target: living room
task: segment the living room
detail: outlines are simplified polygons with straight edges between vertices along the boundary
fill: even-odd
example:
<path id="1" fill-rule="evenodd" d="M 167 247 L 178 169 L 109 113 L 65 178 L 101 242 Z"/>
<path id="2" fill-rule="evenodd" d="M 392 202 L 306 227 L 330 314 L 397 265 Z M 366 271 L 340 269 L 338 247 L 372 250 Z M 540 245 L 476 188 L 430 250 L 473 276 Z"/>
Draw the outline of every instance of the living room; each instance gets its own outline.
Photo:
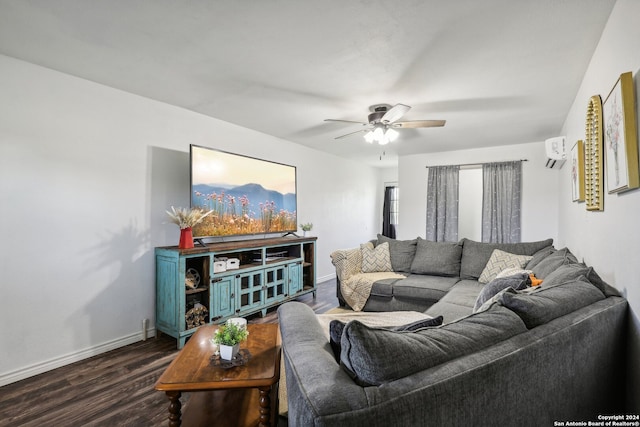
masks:
<path id="1" fill-rule="evenodd" d="M 2 267 L 5 272 L 0 301 L 0 317 L 3 327 L 0 355 L 0 386 L 141 340 L 140 321 L 149 318 L 151 335 L 155 313 L 155 276 L 153 247 L 177 244 L 178 228 L 169 223 L 165 211 L 172 206 L 189 206 L 189 143 L 293 165 L 298 169 L 298 222 L 313 222 L 317 245 L 318 283 L 336 277 L 328 255 L 337 248 L 353 247 L 374 237 L 380 231 L 384 182 L 397 182 L 401 190 L 399 239 L 424 235 L 427 166 L 527 159 L 523 166 L 522 241 L 554 238 L 556 248 L 569 247 L 579 259 L 593 265 L 604 279 L 616 287 L 629 302 L 629 360 L 640 359 L 640 287 L 634 267 L 634 255 L 640 252 L 640 229 L 636 220 L 640 202 L 638 191 L 604 195 L 604 212 L 588 212 L 583 203 L 572 203 L 569 165 L 557 170 L 543 167 L 546 160 L 543 139 L 517 144 L 398 156 L 397 166 L 382 168 L 324 152 L 201 114 L 20 59 L 4 50 L 0 60 L 0 175 L 2 179 Z M 564 135 L 569 145 L 584 138 L 585 116 L 588 99 L 597 93 L 605 98 L 622 72 L 632 71 L 638 96 L 637 72 L 640 68 L 640 31 L 634 18 L 640 15 L 640 5 L 634 0 L 616 1 L 561 129 L 553 136 Z M 640 413 L 640 369 L 631 363 L 626 386 L 628 412 Z"/>

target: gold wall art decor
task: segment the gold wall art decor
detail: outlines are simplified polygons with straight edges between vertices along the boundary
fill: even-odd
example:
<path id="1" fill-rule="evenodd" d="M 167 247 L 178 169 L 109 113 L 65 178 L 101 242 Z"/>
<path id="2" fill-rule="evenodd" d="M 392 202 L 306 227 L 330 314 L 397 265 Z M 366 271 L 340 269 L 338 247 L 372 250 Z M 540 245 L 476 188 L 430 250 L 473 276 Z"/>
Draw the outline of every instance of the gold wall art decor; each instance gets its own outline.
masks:
<path id="1" fill-rule="evenodd" d="M 622 73 L 603 104 L 603 130 L 606 165 L 606 177 L 608 193 L 614 193 L 640 187 L 640 177 L 638 171 L 638 150 L 635 109 L 635 99 L 632 72 Z"/>
<path id="2" fill-rule="evenodd" d="M 590 98 L 587 110 L 586 121 L 585 156 L 585 193 L 586 209 L 592 211 L 600 211 L 604 210 L 603 195 L 603 140 L 602 117 L 602 103 L 600 95 L 595 95 Z"/>
<path id="3" fill-rule="evenodd" d="M 584 141 L 578 140 L 571 150 L 571 172 L 572 194 L 572 201 L 579 202 L 585 202 L 585 164 L 584 145 Z"/>

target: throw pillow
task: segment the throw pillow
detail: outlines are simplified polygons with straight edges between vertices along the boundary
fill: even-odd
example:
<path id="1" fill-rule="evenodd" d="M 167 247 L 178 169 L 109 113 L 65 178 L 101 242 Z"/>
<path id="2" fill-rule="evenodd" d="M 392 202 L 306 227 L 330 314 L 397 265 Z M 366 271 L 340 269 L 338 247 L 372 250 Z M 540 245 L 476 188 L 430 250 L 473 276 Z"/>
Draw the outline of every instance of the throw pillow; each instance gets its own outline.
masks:
<path id="1" fill-rule="evenodd" d="M 432 242 L 418 237 L 416 253 L 412 263 L 410 271 L 415 274 L 424 274 L 451 277 L 457 277 L 460 273 L 460 267 L 462 252 L 462 245 L 458 242 Z"/>
<path id="2" fill-rule="evenodd" d="M 494 249 L 491 256 L 488 261 L 478 280 L 481 283 L 487 283 L 495 279 L 498 273 L 507 268 L 523 268 L 532 257 L 533 256 L 519 255 L 502 251 L 498 249 Z"/>
<path id="3" fill-rule="evenodd" d="M 543 287 L 531 293 L 520 293 L 516 294 L 506 293 L 502 294 L 499 303 L 518 314 L 529 329 L 531 329 L 605 298 L 602 292 L 593 285 L 587 281 L 586 277 L 582 276 L 575 280 L 550 287 Z"/>
<path id="4" fill-rule="evenodd" d="M 337 320 L 332 320 L 329 325 L 330 343 L 336 362 L 340 364 L 341 344 L 341 338 L 346 324 Z M 428 327 L 434 327 L 442 325 L 443 321 L 443 316 L 438 316 L 436 317 L 423 319 L 404 325 L 393 327 L 384 327 L 379 329 L 386 329 L 394 331 L 416 331 L 416 330 Z"/>
<path id="5" fill-rule="evenodd" d="M 332 349 L 336 362 L 340 364 L 341 344 L 341 340 L 344 328 L 346 324 L 337 320 L 332 320 L 329 324 L 330 345 Z"/>
<path id="6" fill-rule="evenodd" d="M 443 321 L 443 316 L 437 316 L 437 317 L 419 320 L 408 324 L 391 328 L 391 330 L 398 331 L 416 331 L 416 330 L 428 327 L 433 327 L 442 325 Z"/>
<path id="7" fill-rule="evenodd" d="M 495 279 L 488 283 L 483 287 L 474 304 L 473 313 L 477 312 L 484 303 L 494 297 L 499 292 L 507 288 L 511 288 L 517 291 L 526 288 L 530 282 L 528 273 L 520 273 L 514 275 Z"/>
<path id="8" fill-rule="evenodd" d="M 503 270 L 499 273 L 497 274 L 496 278 L 499 278 L 511 276 L 523 273 L 525 273 L 528 275 L 532 274 L 532 271 L 527 269 L 515 268 L 511 268 L 511 267 Z"/>
<path id="9" fill-rule="evenodd" d="M 581 276 L 585 276 L 587 280 L 600 290 L 606 297 L 613 296 L 619 296 L 620 294 L 603 280 L 592 267 L 588 267 L 583 263 L 578 263 L 570 262 L 562 265 L 552 272 L 548 274 L 545 280 L 545 286 L 549 287 L 569 281 L 574 280 Z"/>
<path id="10" fill-rule="evenodd" d="M 530 260 L 526 266 L 527 269 L 531 269 L 537 265 L 545 258 L 551 254 L 552 254 L 557 250 L 552 246 L 548 246 L 541 249 L 533 254 L 533 258 Z"/>
<path id="11" fill-rule="evenodd" d="M 393 271 L 391 263 L 388 243 L 383 243 L 374 248 L 372 243 L 369 242 L 361 245 L 362 259 L 362 273 L 383 272 L 388 272 Z"/>
<path id="12" fill-rule="evenodd" d="M 385 242 L 389 244 L 389 249 L 392 268 L 396 272 L 410 272 L 412 262 L 416 252 L 417 239 L 409 240 L 397 240 L 378 234 L 377 237 L 377 246 Z"/>
<path id="13" fill-rule="evenodd" d="M 495 304 L 486 311 L 468 316 L 458 321 L 449 323 L 436 328 L 426 328 L 411 332 L 401 332 L 369 327 L 355 320 L 350 322 L 345 326 L 341 341 L 341 366 L 358 384 L 366 386 L 383 384 L 441 364 L 465 355 L 473 353 L 526 331 L 525 325 L 516 314 L 498 304 Z"/>
<path id="14" fill-rule="evenodd" d="M 536 265 L 531 268 L 537 278 L 544 279 L 550 274 L 562 265 L 573 263 L 578 263 L 577 258 L 566 247 L 552 253 L 544 258 Z"/>
<path id="15" fill-rule="evenodd" d="M 460 279 L 468 279 L 477 280 L 479 277 L 491 256 L 494 249 L 499 249 L 506 252 L 521 255 L 533 255 L 537 252 L 553 244 L 553 239 L 549 239 L 542 241 L 514 243 L 490 243 L 478 242 L 464 238 L 460 241 L 463 246 L 463 250 L 460 274 Z"/>

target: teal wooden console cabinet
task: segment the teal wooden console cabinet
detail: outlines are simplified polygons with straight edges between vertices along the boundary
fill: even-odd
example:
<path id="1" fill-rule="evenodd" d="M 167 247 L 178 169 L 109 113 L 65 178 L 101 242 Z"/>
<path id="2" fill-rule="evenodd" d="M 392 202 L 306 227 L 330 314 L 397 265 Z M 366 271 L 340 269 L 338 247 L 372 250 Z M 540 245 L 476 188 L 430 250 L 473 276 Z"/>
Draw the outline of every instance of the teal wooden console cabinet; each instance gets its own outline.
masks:
<path id="1" fill-rule="evenodd" d="M 178 342 L 178 349 L 184 346 L 186 339 L 194 333 L 200 325 L 208 323 L 220 323 L 231 317 L 242 317 L 260 312 L 264 316 L 269 308 L 308 293 L 316 293 L 315 249 L 316 237 L 283 237 L 215 243 L 188 249 L 179 249 L 175 247 L 159 247 L 155 249 L 156 265 L 156 330 L 176 338 Z"/>

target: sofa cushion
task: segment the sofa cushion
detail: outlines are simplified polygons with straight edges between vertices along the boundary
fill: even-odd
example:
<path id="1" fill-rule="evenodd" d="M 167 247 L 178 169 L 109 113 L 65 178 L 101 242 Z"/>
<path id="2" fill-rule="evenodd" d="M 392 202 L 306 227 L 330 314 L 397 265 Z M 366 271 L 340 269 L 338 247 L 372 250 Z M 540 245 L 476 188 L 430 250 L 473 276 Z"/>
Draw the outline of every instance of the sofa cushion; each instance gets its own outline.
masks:
<path id="1" fill-rule="evenodd" d="M 546 280 L 540 289 L 534 292 L 513 294 L 509 293 L 504 293 L 499 300 L 501 304 L 518 314 L 529 329 L 533 328 L 605 298 L 604 294 L 584 277 L 580 276 L 579 278 L 550 287 L 546 287 Z"/>
<path id="2" fill-rule="evenodd" d="M 499 249 L 503 251 L 519 255 L 526 255 L 533 256 L 536 252 L 553 244 L 553 239 L 549 239 L 541 241 L 516 243 L 490 243 L 478 242 L 464 238 L 462 241 L 463 245 L 460 274 L 461 279 L 478 279 L 486 265 L 494 249 Z"/>
<path id="3" fill-rule="evenodd" d="M 511 288 L 515 290 L 520 290 L 526 288 L 530 281 L 528 273 L 520 273 L 514 275 L 495 279 L 485 285 L 475 301 L 473 310 L 474 312 L 478 311 L 483 304 L 495 296 L 499 292 L 507 288 Z"/>
<path id="4" fill-rule="evenodd" d="M 336 320 L 332 320 L 329 324 L 330 345 L 337 363 L 340 363 L 341 345 L 341 337 L 346 323 Z M 440 326 L 443 322 L 443 316 L 439 316 L 437 317 L 421 319 L 404 325 L 384 328 L 395 331 L 414 331 L 422 328 Z"/>
<path id="5" fill-rule="evenodd" d="M 370 295 L 380 296 L 385 297 L 392 297 L 393 295 L 394 284 L 400 280 L 404 279 L 390 278 L 392 279 L 384 279 L 374 282 L 371 288 Z"/>
<path id="6" fill-rule="evenodd" d="M 393 271 L 391 263 L 388 243 L 383 243 L 375 247 L 374 248 L 372 243 L 369 242 L 361 245 L 362 259 L 362 273 L 385 272 Z"/>
<path id="7" fill-rule="evenodd" d="M 525 267 L 526 269 L 531 270 L 535 266 L 539 264 L 541 260 L 545 258 L 549 255 L 555 252 L 557 250 L 552 246 L 548 246 L 543 248 L 536 252 L 532 255 L 532 259 L 529 261 Z"/>
<path id="8" fill-rule="evenodd" d="M 561 266 L 567 264 L 578 262 L 577 258 L 566 247 L 552 253 L 544 258 L 536 265 L 530 268 L 537 278 L 544 280 L 546 277 Z"/>
<path id="9" fill-rule="evenodd" d="M 472 314 L 474 305 L 477 298 L 483 287 L 480 283 L 475 280 L 461 280 L 455 284 L 447 294 L 441 299 L 426 310 L 425 314 L 432 316 L 436 316 L 443 315 L 445 324 L 454 321 Z"/>
<path id="10" fill-rule="evenodd" d="M 486 311 L 472 315 L 458 321 L 434 328 L 421 329 L 414 332 L 400 332 L 368 327 L 357 321 L 350 321 L 344 329 L 341 340 L 341 365 L 360 385 L 378 385 L 398 379 L 482 349 L 526 331 L 525 325 L 516 314 L 495 303 Z"/>
<path id="11" fill-rule="evenodd" d="M 398 281 L 393 286 L 393 295 L 397 298 L 403 298 L 438 301 L 460 280 L 456 277 L 448 277 L 412 274 L 406 278 Z"/>
<path id="12" fill-rule="evenodd" d="M 583 263 L 579 263 L 569 262 L 569 263 L 562 265 L 548 275 L 546 277 L 544 283 L 546 287 L 552 286 L 576 279 L 581 276 L 585 276 L 587 280 L 599 289 L 606 297 L 613 296 L 619 296 L 620 294 L 603 280 L 592 267 L 588 267 Z"/>
<path id="13" fill-rule="evenodd" d="M 442 242 L 432 242 L 418 237 L 416 252 L 411 267 L 411 273 L 418 274 L 457 277 L 460 273 L 460 266 L 462 251 L 462 247 L 460 243 Z"/>
<path id="14" fill-rule="evenodd" d="M 523 268 L 532 257 L 525 255 L 518 255 L 502 251 L 498 249 L 494 249 L 491 256 L 481 274 L 478 280 L 481 283 L 489 283 L 502 271 L 507 268 Z"/>
<path id="15" fill-rule="evenodd" d="M 390 258 L 393 271 L 400 272 L 410 272 L 412 262 L 416 253 L 417 239 L 409 240 L 397 240 L 378 234 L 377 237 L 377 245 L 384 243 L 388 243 L 389 245 Z"/>

